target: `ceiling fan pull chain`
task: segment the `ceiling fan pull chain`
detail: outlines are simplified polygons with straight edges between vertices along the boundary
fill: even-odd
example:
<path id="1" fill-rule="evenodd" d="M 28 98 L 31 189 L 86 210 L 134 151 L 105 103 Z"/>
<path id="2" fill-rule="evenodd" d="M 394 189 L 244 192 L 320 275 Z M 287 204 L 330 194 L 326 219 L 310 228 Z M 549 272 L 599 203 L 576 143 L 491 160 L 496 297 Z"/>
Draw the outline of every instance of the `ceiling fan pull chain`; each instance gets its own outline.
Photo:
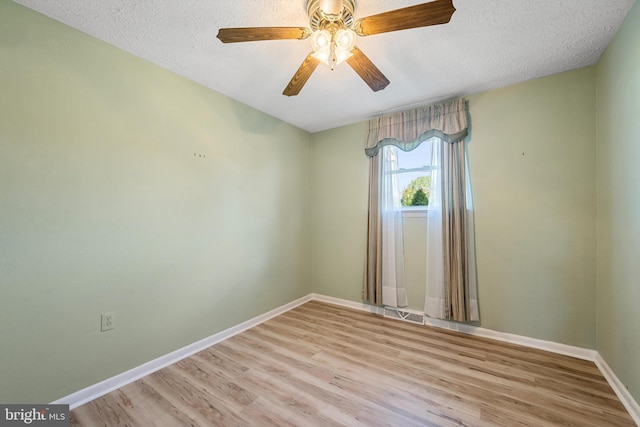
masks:
<path id="1" fill-rule="evenodd" d="M 335 31 L 331 36 L 330 53 L 329 57 L 330 69 L 333 71 L 338 61 L 336 54 L 336 53 L 336 52 Z"/>

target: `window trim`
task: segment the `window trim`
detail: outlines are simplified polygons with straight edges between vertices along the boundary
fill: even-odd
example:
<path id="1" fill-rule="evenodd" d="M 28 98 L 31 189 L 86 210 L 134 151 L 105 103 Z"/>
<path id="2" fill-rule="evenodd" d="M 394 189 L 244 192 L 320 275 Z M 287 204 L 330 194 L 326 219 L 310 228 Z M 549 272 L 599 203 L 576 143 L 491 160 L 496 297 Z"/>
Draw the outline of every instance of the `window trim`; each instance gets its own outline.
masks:
<path id="1" fill-rule="evenodd" d="M 404 218 L 426 218 L 428 209 L 429 210 L 428 206 L 403 206 L 401 209 L 403 219 Z"/>
<path id="2" fill-rule="evenodd" d="M 437 167 L 428 165 L 424 165 L 424 166 L 416 168 L 408 168 L 410 169 L 403 168 L 399 168 L 395 170 L 388 172 L 391 174 L 398 174 L 414 172 L 424 172 L 433 171 L 437 170 Z"/>

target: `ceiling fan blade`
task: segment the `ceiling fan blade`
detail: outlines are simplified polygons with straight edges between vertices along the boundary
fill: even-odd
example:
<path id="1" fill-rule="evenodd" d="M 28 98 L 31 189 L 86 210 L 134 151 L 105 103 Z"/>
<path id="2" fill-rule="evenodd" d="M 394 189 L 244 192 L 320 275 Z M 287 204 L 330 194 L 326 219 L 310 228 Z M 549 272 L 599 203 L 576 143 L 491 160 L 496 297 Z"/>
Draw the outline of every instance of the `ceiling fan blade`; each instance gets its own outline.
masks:
<path id="1" fill-rule="evenodd" d="M 359 48 L 355 47 L 352 51 L 353 55 L 346 60 L 346 61 L 367 84 L 371 89 L 375 92 L 385 89 L 390 82 L 386 77 Z"/>
<path id="2" fill-rule="evenodd" d="M 283 95 L 290 96 L 294 96 L 298 94 L 306 83 L 311 75 L 314 71 L 320 62 L 320 61 L 312 56 L 312 53 L 309 53 L 283 92 Z"/>
<path id="3" fill-rule="evenodd" d="M 365 36 L 387 32 L 395 31 L 441 24 L 448 23 L 456 9 L 453 5 L 453 0 L 437 0 L 431 2 L 385 12 L 360 19 L 354 24 L 354 29 L 358 35 Z"/>
<path id="4" fill-rule="evenodd" d="M 307 28 L 301 27 L 250 27 L 246 28 L 221 28 L 216 36 L 224 43 L 247 42 L 251 41 L 272 40 L 297 39 L 300 40 L 305 39 L 311 35 L 311 31 Z"/>

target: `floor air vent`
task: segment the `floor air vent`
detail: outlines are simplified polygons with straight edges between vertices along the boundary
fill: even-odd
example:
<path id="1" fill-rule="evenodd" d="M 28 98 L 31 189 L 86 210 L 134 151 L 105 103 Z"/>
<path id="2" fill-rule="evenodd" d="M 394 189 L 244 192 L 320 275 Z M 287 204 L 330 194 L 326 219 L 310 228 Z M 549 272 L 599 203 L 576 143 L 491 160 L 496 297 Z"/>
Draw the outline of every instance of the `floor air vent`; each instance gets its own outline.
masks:
<path id="1" fill-rule="evenodd" d="M 424 315 L 423 313 L 411 311 L 406 309 L 398 308 L 384 307 L 384 317 L 393 319 L 400 320 L 421 325 L 424 325 Z"/>

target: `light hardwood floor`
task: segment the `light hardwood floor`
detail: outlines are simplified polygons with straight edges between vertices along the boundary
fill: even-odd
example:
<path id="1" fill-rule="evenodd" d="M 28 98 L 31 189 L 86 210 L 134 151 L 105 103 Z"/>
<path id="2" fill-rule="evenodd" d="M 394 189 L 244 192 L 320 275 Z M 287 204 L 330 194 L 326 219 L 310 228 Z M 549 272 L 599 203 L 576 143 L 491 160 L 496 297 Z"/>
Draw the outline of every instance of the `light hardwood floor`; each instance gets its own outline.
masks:
<path id="1" fill-rule="evenodd" d="M 71 414 L 72 425 L 93 426 L 334 426 L 548 426 L 634 426 L 633 421 L 595 365 L 587 361 L 435 328 L 419 326 L 318 302 L 310 302 L 76 409 Z"/>

